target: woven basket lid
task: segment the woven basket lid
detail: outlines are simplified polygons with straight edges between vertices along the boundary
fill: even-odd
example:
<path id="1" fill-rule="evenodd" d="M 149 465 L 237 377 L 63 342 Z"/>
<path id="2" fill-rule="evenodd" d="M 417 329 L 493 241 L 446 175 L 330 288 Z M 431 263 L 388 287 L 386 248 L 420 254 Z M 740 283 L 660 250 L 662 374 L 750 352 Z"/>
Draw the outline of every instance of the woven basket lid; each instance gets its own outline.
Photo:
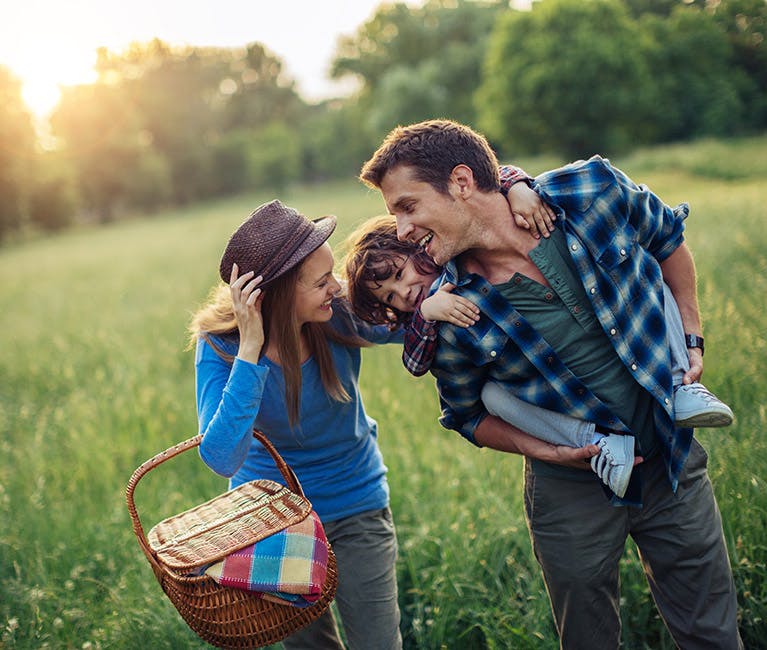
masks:
<path id="1" fill-rule="evenodd" d="M 156 554 L 158 561 L 175 570 L 188 572 L 193 569 L 216 562 L 228 555 L 306 518 L 311 512 L 311 503 L 304 497 L 293 492 L 281 484 L 268 480 L 257 480 L 243 484 L 232 490 L 182 513 L 164 520 L 150 530 L 147 537 L 150 547 Z"/>

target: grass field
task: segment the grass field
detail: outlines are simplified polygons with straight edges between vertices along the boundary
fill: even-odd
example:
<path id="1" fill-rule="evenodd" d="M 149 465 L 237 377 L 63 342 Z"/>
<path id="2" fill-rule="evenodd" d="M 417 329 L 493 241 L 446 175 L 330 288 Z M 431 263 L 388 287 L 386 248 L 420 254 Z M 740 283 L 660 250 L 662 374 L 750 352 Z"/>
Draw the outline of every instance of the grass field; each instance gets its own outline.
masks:
<path id="1" fill-rule="evenodd" d="M 253 195 L 93 229 L 85 229 L 0 250 L 0 434 L 0 648 L 203 648 L 163 595 L 135 541 L 124 500 L 125 485 L 135 467 L 155 453 L 196 433 L 192 353 L 185 351 L 185 323 L 216 280 L 217 262 L 230 232 L 257 205 L 273 196 Z M 399 578 L 405 647 L 423 649 L 558 648 L 541 576 L 532 556 L 521 503 L 521 458 L 473 448 L 437 424 L 437 402 L 431 378 L 412 379 L 400 366 L 398 347 L 366 350 L 362 381 L 367 409 L 379 422 L 400 541 Z M 738 588 L 742 633 L 747 648 L 767 647 L 767 441 L 763 375 L 767 361 L 767 210 L 767 137 L 733 142 L 712 142 L 648 151 L 612 161 L 671 203 L 689 201 L 688 240 L 696 256 L 701 304 L 706 324 L 706 384 L 732 405 L 738 422 L 727 430 L 700 430 L 699 437 L 710 452 L 710 472 L 718 498 Z M 226 488 L 225 480 L 209 472 L 193 451 L 161 466 L 141 482 L 135 498 L 145 527 Z M 629 543 L 621 569 L 624 648 L 673 648 L 653 605 L 634 547 Z M 383 210 L 379 196 L 352 182 L 290 190 L 279 198 L 311 216 L 334 213 L 341 223 L 331 242 L 337 245 L 356 223 Z M 559 161 L 530 160 L 523 163 L 534 174 Z"/>

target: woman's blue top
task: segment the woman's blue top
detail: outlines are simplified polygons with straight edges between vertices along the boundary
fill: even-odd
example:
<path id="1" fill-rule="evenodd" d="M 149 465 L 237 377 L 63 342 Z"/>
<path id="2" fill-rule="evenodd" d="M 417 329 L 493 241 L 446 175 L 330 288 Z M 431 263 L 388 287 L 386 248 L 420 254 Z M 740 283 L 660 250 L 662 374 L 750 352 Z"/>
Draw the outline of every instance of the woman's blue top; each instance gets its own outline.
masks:
<path id="1" fill-rule="evenodd" d="M 233 364 L 220 357 L 208 342 L 199 338 L 196 351 L 196 392 L 200 433 L 204 436 L 200 446 L 200 454 L 204 462 L 217 473 L 230 478 L 230 488 L 259 477 L 286 483 L 267 451 L 251 436 L 254 427 L 263 432 L 296 474 L 306 495 L 323 521 L 332 521 L 389 505 L 389 493 L 384 462 L 377 443 L 377 423 L 366 414 L 359 388 L 361 349 L 329 342 L 337 374 L 351 399 L 347 402 L 337 402 L 327 394 L 321 382 L 318 364 L 312 356 L 302 364 L 302 384 L 299 421 L 294 429 L 289 426 L 284 391 L 284 378 L 281 367 L 263 356 L 256 365 L 235 357 Z M 391 332 L 384 326 L 371 326 L 350 316 L 344 306 L 334 304 L 333 327 L 345 333 L 353 332 L 371 343 L 402 342 L 402 331 Z M 240 338 L 235 336 L 210 336 L 213 343 L 227 354 L 236 355 Z"/>

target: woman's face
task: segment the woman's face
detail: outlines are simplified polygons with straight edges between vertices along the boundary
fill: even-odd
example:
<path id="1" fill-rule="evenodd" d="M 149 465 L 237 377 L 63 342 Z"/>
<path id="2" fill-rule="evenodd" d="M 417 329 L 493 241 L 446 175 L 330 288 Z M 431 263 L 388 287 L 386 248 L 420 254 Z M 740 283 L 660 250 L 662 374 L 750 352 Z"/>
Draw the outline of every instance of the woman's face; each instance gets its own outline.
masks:
<path id="1" fill-rule="evenodd" d="M 393 308 L 406 313 L 414 312 L 420 304 L 428 295 L 430 287 L 438 275 L 437 271 L 425 274 L 419 272 L 411 258 L 404 256 L 399 256 L 396 261 L 392 274 L 384 280 L 378 282 L 370 287 L 371 293 L 382 303 Z"/>
<path id="2" fill-rule="evenodd" d="M 333 274 L 334 260 L 330 245 L 326 242 L 306 258 L 300 267 L 296 289 L 296 299 L 295 308 L 299 325 L 311 322 L 327 322 L 332 316 L 331 300 L 342 290 Z"/>

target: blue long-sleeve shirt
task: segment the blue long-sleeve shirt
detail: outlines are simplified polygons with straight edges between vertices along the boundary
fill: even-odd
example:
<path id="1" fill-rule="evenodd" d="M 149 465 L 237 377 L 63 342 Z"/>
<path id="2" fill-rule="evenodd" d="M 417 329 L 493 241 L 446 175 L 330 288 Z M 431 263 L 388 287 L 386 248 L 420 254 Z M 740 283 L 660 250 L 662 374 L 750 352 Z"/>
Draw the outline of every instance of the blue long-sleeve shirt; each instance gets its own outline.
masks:
<path id="1" fill-rule="evenodd" d="M 686 208 L 675 210 L 597 155 L 536 177 L 533 187 L 554 210 L 566 236 L 568 250 L 596 316 L 615 351 L 640 387 L 653 395 L 655 433 L 674 488 L 689 450 L 693 430 L 675 428 L 672 415 L 672 386 L 662 300 L 662 276 L 660 264 L 682 243 Z M 431 369 L 437 379 L 442 409 L 441 423 L 476 443 L 473 432 L 487 414 L 480 400 L 481 388 L 489 378 L 508 383 L 516 395 L 539 406 L 625 432 L 628 428 L 563 364 L 552 347 L 492 285 L 479 275 L 462 273 L 454 260 L 446 264 L 442 280 L 456 285 L 454 292 L 477 304 L 483 317 L 469 329 L 441 324 L 437 353 Z"/>
<path id="2" fill-rule="evenodd" d="M 361 349 L 328 342 L 339 378 L 351 398 L 349 402 L 336 402 L 324 390 L 316 361 L 312 357 L 302 364 L 302 385 L 299 421 L 294 430 L 289 426 L 284 395 L 284 379 L 281 368 L 263 355 L 257 365 L 237 358 L 231 363 L 220 357 L 209 343 L 200 338 L 196 350 L 196 388 L 199 430 L 203 436 L 199 455 L 216 472 L 230 478 L 230 488 L 260 477 L 285 482 L 268 453 L 251 435 L 254 427 L 262 431 L 297 475 L 305 494 L 323 521 L 331 521 L 388 505 L 389 493 L 384 462 L 377 443 L 377 423 L 366 414 L 359 388 Z M 402 342 L 402 332 L 390 332 L 385 326 L 371 326 L 349 317 L 345 310 L 336 304 L 331 325 L 346 333 L 353 331 L 371 343 Z M 239 343 L 238 335 L 211 337 L 215 345 L 228 354 L 236 355 Z"/>

